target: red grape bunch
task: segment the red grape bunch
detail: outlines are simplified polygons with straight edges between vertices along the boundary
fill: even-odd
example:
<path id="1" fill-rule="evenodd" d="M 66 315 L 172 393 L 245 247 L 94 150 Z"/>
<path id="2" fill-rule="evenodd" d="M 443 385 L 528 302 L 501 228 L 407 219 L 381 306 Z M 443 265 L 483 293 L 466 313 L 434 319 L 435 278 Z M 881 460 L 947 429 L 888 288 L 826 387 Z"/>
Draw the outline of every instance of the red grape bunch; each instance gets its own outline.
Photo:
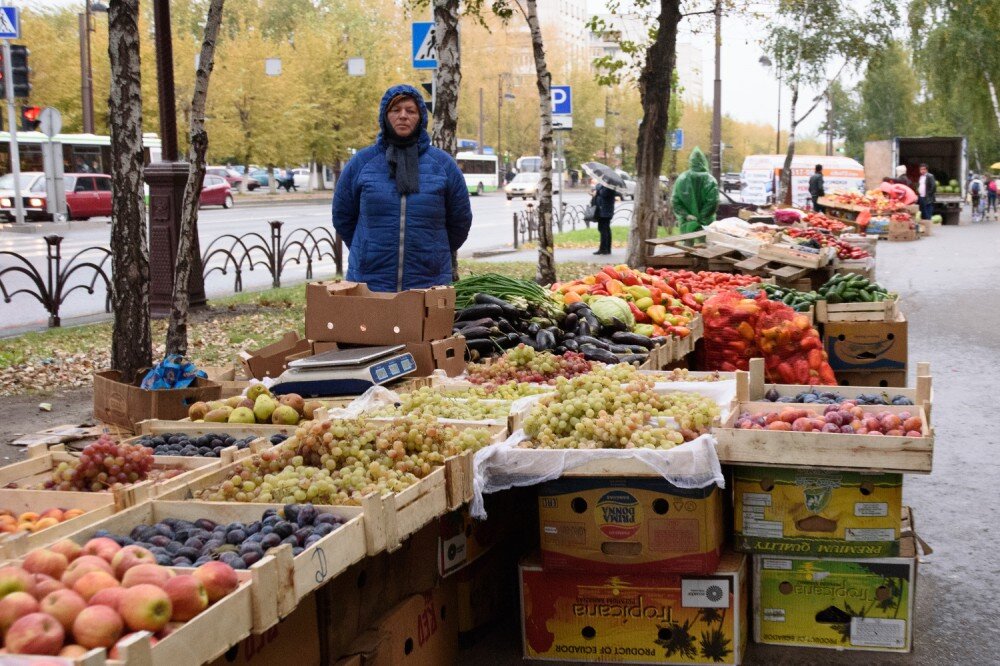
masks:
<path id="1" fill-rule="evenodd" d="M 580 353 L 568 351 L 561 355 L 553 354 L 547 351 L 539 352 L 521 343 L 487 365 L 470 365 L 468 370 L 470 382 L 478 384 L 500 384 L 511 381 L 538 384 L 553 384 L 558 377 L 569 378 L 590 372 L 595 366 Z"/>
<path id="2" fill-rule="evenodd" d="M 96 442 L 84 448 L 79 458 L 75 463 L 63 462 L 53 471 L 51 481 L 46 485 L 51 488 L 61 490 L 103 491 L 115 486 L 139 482 L 147 478 L 154 464 L 154 455 L 152 450 L 144 446 L 120 445 L 105 434 Z"/>

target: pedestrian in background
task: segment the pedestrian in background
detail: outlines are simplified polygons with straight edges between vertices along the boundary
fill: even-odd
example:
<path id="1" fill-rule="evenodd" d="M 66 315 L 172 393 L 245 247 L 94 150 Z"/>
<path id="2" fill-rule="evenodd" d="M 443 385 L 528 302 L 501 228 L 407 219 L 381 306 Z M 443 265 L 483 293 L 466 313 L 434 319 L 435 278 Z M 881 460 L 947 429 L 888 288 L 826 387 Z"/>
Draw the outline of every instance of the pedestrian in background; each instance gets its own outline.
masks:
<path id="1" fill-rule="evenodd" d="M 983 183 L 977 174 L 973 174 L 968 187 L 972 210 L 972 218 L 973 222 L 980 221 L 982 216 L 981 204 L 983 203 Z"/>
<path id="2" fill-rule="evenodd" d="M 614 214 L 616 192 L 602 184 L 598 184 L 590 203 L 595 209 L 595 217 L 600 238 L 598 250 L 593 255 L 611 255 L 612 248 L 611 220 Z"/>
<path id="3" fill-rule="evenodd" d="M 895 178 L 892 180 L 896 183 L 904 185 L 914 190 L 914 184 L 908 175 L 908 171 L 905 165 L 899 164 L 895 170 Z"/>
<path id="4" fill-rule="evenodd" d="M 719 200 L 718 184 L 709 171 L 707 158 L 699 147 L 694 147 L 689 159 L 689 168 L 678 176 L 672 192 L 671 203 L 682 233 L 690 233 L 698 231 L 715 221 Z"/>
<path id="5" fill-rule="evenodd" d="M 345 167 L 337 182 L 332 209 L 333 225 L 349 249 L 347 280 L 366 283 L 374 291 L 388 292 L 450 284 L 453 280 L 453 254 L 466 242 L 472 222 L 471 204 L 465 180 L 454 159 L 447 153 L 432 146 L 427 131 L 428 114 L 422 94 L 407 84 L 388 88 L 382 99 L 378 114 L 379 132 L 375 144 L 358 151 Z"/>
<path id="6" fill-rule="evenodd" d="M 825 195 L 824 179 L 822 171 L 824 169 L 820 163 L 815 166 L 814 174 L 811 175 L 808 184 L 808 190 L 813 202 L 813 209 L 820 213 L 824 212 L 823 206 L 818 203 L 818 199 Z"/>
<path id="7" fill-rule="evenodd" d="M 990 175 L 987 175 L 985 184 L 986 188 L 987 203 L 986 204 L 986 214 L 989 215 L 991 209 L 995 218 L 997 215 L 997 180 Z"/>
<path id="8" fill-rule="evenodd" d="M 930 173 L 926 164 L 920 164 L 920 175 L 917 183 L 918 205 L 920 211 L 921 219 L 930 221 L 933 216 L 933 209 L 935 201 L 936 189 L 936 181 L 932 173 Z"/>

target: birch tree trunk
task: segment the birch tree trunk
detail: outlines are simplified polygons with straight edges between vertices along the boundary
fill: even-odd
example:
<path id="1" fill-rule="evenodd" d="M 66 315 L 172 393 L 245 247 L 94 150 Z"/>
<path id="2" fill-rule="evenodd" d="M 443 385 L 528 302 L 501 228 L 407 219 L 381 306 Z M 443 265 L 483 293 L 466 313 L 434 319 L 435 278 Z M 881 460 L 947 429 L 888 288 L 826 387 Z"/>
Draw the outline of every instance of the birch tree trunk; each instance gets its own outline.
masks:
<path id="1" fill-rule="evenodd" d="M 109 97 L 109 109 L 111 144 L 111 169 L 113 194 L 111 238 L 112 258 L 112 280 L 111 297 L 113 316 L 111 368 L 120 372 L 124 382 L 133 383 L 138 373 L 152 364 L 152 353 L 149 306 L 149 261 L 146 231 L 143 179 L 142 112 L 139 29 L 139 0 L 114 0 L 109 6 L 109 39 L 108 48 L 112 81 Z"/>
<path id="2" fill-rule="evenodd" d="M 655 237 L 660 218 L 660 194 L 659 177 L 663 164 L 672 85 L 672 74 L 675 62 L 678 24 L 681 18 L 679 0 L 660 0 L 660 13 L 658 18 L 656 38 L 649 47 L 639 81 L 640 96 L 643 112 L 637 140 L 636 167 L 637 174 L 634 211 L 628 241 L 626 264 L 639 268 L 645 265 L 645 240 Z"/>
<path id="3" fill-rule="evenodd" d="M 779 187 L 781 194 L 781 201 L 787 206 L 792 205 L 792 163 L 795 152 L 796 144 L 796 132 L 799 121 L 795 117 L 799 92 L 799 85 L 797 84 L 792 86 L 792 93 L 790 105 L 790 119 L 787 150 L 779 183 Z"/>
<path id="4" fill-rule="evenodd" d="M 556 279 L 553 232 L 552 181 L 553 151 L 553 137 L 551 95 L 551 75 L 547 67 L 543 41 L 537 13 L 536 0 L 525 0 L 525 7 L 518 3 L 530 29 L 533 54 L 535 62 L 537 87 L 539 94 L 540 122 L 540 151 L 541 159 L 538 207 L 538 266 L 535 280 L 542 285 L 554 283 Z"/>
<path id="5" fill-rule="evenodd" d="M 184 191 L 177 253 L 175 263 L 171 309 L 166 339 L 166 354 L 187 355 L 187 325 L 189 306 L 189 293 L 188 286 L 192 267 L 195 262 L 193 236 L 197 221 L 199 199 L 206 168 L 205 160 L 208 144 L 208 137 L 205 127 L 205 109 L 210 76 L 213 69 L 216 43 L 221 22 L 224 0 L 211 0 L 208 10 L 191 106 L 188 156 L 189 172 Z"/>
<path id="6" fill-rule="evenodd" d="M 459 92 L 461 80 L 459 27 L 459 0 L 433 0 L 434 29 L 438 52 L 438 68 L 436 72 L 435 94 L 433 114 L 432 144 L 454 156 L 457 151 L 457 117 Z"/>
<path id="7" fill-rule="evenodd" d="M 988 86 L 992 106 L 999 130 L 1000 128 L 1000 103 L 994 83 L 987 67 L 983 69 Z"/>

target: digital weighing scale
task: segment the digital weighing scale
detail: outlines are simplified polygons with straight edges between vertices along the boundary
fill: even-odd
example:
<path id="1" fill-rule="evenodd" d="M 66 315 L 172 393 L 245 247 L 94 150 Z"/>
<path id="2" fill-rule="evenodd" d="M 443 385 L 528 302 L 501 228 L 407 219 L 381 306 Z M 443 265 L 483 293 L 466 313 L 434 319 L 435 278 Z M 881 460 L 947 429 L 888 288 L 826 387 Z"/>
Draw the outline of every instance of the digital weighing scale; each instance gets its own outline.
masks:
<path id="1" fill-rule="evenodd" d="M 305 397 L 347 395 L 360 395 L 373 386 L 387 383 L 413 373 L 416 369 L 415 361 L 409 352 L 403 352 L 405 345 L 384 346 L 334 350 L 289 362 L 288 369 L 277 378 L 270 391 L 277 395 L 296 393 Z"/>

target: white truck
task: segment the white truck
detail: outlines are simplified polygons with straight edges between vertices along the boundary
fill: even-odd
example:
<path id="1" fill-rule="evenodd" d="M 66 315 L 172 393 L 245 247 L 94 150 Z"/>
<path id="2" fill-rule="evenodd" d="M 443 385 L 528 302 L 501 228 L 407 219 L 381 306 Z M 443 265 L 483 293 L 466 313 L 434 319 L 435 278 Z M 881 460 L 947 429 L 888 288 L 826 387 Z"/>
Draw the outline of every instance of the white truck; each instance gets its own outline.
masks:
<path id="1" fill-rule="evenodd" d="M 967 155 L 967 141 L 965 137 L 899 137 L 891 139 L 866 142 L 864 160 L 866 189 L 876 189 L 885 177 L 895 177 L 896 165 L 906 165 L 908 178 L 915 183 L 919 177 L 919 164 L 926 164 L 938 183 L 934 213 L 942 216 L 943 224 L 957 224 L 964 200 L 968 166 Z"/>

